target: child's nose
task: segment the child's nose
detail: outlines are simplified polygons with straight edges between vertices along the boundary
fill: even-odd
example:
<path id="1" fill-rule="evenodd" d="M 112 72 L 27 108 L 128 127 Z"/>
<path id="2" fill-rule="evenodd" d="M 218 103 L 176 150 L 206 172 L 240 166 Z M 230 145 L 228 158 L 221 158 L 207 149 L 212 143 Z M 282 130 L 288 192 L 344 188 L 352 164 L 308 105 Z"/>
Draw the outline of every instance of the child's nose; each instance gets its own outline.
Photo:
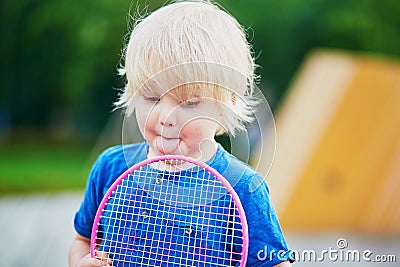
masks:
<path id="1" fill-rule="evenodd" d="M 172 105 L 171 103 L 161 101 L 161 103 L 159 103 L 159 122 L 162 126 L 166 127 L 170 127 L 175 126 L 177 122 L 176 111 L 176 105 Z"/>

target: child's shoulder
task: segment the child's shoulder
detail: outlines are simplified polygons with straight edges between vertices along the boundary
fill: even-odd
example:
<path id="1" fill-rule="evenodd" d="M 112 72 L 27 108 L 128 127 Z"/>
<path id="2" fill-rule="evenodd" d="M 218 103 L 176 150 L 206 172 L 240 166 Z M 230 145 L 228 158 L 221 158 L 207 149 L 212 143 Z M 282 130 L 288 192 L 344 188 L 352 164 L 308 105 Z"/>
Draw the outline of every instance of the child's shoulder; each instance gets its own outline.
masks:
<path id="1" fill-rule="evenodd" d="M 253 167 L 239 159 L 237 157 L 225 150 L 223 146 L 219 144 L 218 149 L 213 160 L 213 163 L 222 164 L 223 166 L 231 168 L 237 171 L 243 172 L 244 171 L 249 175 L 253 175 L 257 174 Z"/>
<path id="2" fill-rule="evenodd" d="M 112 165 L 119 164 L 123 163 L 129 166 L 145 159 L 147 151 L 147 146 L 145 142 L 140 142 L 142 143 L 127 144 L 112 146 L 105 149 L 98 157 L 97 162 L 107 165 Z"/>
<path id="3" fill-rule="evenodd" d="M 220 144 L 219 148 L 213 161 L 210 166 L 214 168 L 234 186 L 250 186 L 248 185 L 255 182 L 259 183 L 263 180 L 261 176 L 257 173 L 255 169 L 248 164 L 244 162 L 225 150 Z"/>

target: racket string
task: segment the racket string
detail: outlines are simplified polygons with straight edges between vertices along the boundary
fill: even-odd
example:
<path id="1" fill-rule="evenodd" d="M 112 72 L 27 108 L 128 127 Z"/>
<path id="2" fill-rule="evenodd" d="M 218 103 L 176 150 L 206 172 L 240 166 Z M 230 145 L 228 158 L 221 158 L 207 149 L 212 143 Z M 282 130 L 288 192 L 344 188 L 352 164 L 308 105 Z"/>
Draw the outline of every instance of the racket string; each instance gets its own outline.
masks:
<path id="1" fill-rule="evenodd" d="M 189 243 L 187 247 L 193 252 L 194 251 L 196 251 L 196 249 L 199 245 L 194 242 L 194 245 L 190 246 Z M 182 232 L 181 234 L 172 234 L 174 233 L 170 234 L 171 238 L 178 239 L 182 236 Z M 132 240 L 129 240 L 125 245 L 124 242 L 121 242 L 121 245 L 127 247 L 132 246 Z M 225 243 L 221 241 L 219 242 L 223 245 L 227 245 L 225 246 L 228 247 L 232 244 L 229 242 Z M 150 236 L 148 239 L 148 240 L 152 241 L 154 240 L 154 236 Z M 146 237 L 141 237 L 145 244 L 146 243 L 147 239 Z M 200 238 L 201 241 L 205 241 L 208 240 L 201 237 Z M 140 248 L 140 244 L 137 244 L 137 247 Z M 114 234 L 114 239 L 116 236 L 116 234 Z M 202 235 L 205 232 L 201 232 Z M 215 250 L 215 246 L 212 247 L 214 247 L 213 249 Z M 202 242 L 199 244 L 203 243 L 205 242 Z M 149 229 L 150 228 L 146 229 L 149 230 Z M 135 242 L 134 242 L 135 244 L 137 243 Z M 197 236 L 199 235 L 194 235 Z M 121 238 L 116 238 L 119 239 Z M 212 238 L 211 240 L 213 240 Z M 171 250 L 170 248 L 169 250 Z M 122 237 L 123 239 L 123 236 Z M 208 239 L 208 236 L 207 237 Z"/>
<path id="2" fill-rule="evenodd" d="M 212 263 L 216 267 L 220 261 L 224 267 L 227 261 L 234 263 L 240 259 L 240 241 L 238 251 L 233 251 L 235 239 L 241 239 L 242 233 L 235 228 L 235 222 L 239 222 L 236 208 L 229 194 L 225 194 L 222 200 L 220 196 L 225 189 L 210 173 L 203 171 L 192 172 L 192 176 L 188 178 L 187 171 L 183 177 L 177 173 L 159 172 L 147 165 L 145 169 L 139 169 L 120 184 L 112 195 L 114 197 L 109 202 L 101 219 L 99 229 L 107 229 L 98 235 L 107 236 L 102 241 L 103 246 L 111 257 L 119 262 L 132 262 L 131 258 L 135 258 L 135 266 L 159 266 L 153 264 L 157 262 L 172 262 L 180 265 L 175 266 L 191 266 L 197 262 L 204 264 L 194 266 L 205 266 Z M 195 192 L 194 196 L 181 196 L 180 188 L 189 192 Z M 160 233 L 160 229 L 166 231 L 166 233 Z M 120 228 L 127 229 L 121 232 Z M 224 231 L 220 230 L 223 225 Z"/>

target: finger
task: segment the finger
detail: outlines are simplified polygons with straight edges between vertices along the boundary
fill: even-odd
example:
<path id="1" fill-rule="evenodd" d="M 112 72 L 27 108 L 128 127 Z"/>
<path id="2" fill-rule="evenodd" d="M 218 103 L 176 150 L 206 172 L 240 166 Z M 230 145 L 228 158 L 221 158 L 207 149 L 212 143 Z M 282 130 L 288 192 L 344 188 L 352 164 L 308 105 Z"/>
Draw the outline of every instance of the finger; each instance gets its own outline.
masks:
<path id="1" fill-rule="evenodd" d="M 105 266 L 112 266 L 112 264 L 113 264 L 111 259 L 107 253 L 102 251 L 97 251 L 96 254 L 96 258 L 103 262 L 103 263 L 108 264 Z"/>
<path id="2" fill-rule="evenodd" d="M 88 257 L 84 257 L 81 262 L 79 266 L 92 267 L 97 267 L 110 266 L 112 265 L 108 264 L 105 262 L 95 258 Z"/>

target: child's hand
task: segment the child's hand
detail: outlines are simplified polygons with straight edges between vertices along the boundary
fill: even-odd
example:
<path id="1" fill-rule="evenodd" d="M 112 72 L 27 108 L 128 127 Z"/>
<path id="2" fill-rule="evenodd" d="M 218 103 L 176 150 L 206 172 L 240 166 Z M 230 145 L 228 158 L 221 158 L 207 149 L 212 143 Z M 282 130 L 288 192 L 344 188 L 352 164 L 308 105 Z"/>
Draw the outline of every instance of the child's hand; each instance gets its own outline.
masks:
<path id="1" fill-rule="evenodd" d="M 106 253 L 105 253 L 102 252 L 97 254 L 102 258 L 106 258 L 104 260 L 100 260 L 96 258 L 92 258 L 90 254 L 87 255 L 80 260 L 78 267 L 94 267 L 107 266 L 112 267 L 112 262 L 110 259 L 106 260 L 108 257 Z"/>

